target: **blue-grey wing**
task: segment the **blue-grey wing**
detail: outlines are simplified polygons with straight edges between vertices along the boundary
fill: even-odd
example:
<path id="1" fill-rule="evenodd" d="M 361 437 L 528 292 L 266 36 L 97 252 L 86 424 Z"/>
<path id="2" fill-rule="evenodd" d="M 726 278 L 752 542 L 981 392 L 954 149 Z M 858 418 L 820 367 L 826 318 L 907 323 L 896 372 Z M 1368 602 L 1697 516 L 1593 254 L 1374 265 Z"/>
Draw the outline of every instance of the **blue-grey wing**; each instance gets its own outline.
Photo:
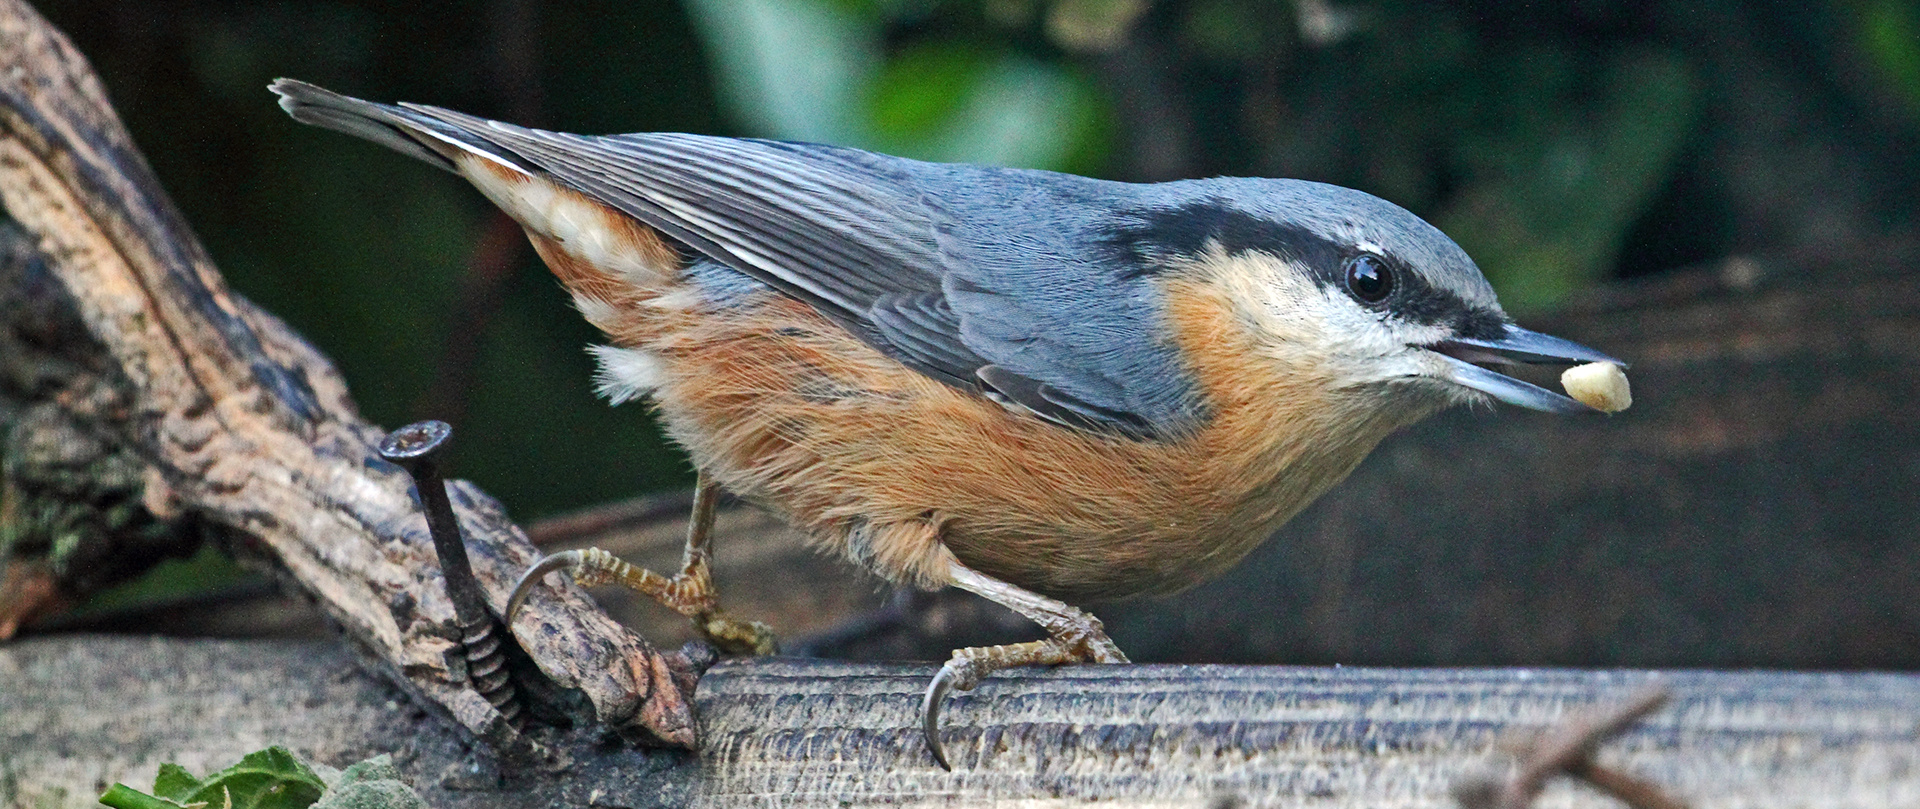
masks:
<path id="1" fill-rule="evenodd" d="M 594 137 L 529 129 L 432 107 L 407 105 L 408 109 L 454 125 L 506 151 L 569 186 L 640 219 L 706 255 L 810 303 L 841 322 L 863 321 L 866 308 L 883 294 L 938 289 L 938 259 L 927 235 L 930 225 L 911 192 L 868 180 L 835 159 L 837 150 L 828 147 L 669 133 Z"/>
<path id="2" fill-rule="evenodd" d="M 1027 380 L 1027 390 L 1013 400 L 1062 420 L 1101 426 L 1141 437 L 1178 434 L 1204 417 L 1204 404 L 1166 324 L 1164 303 L 1141 257 L 1112 245 L 1125 212 L 1146 204 L 1139 198 L 1142 187 L 1059 174 L 968 166 L 926 166 L 929 177 L 922 180 L 922 202 L 932 214 L 943 268 L 942 292 L 958 319 L 960 340 L 991 364 L 977 373 L 1004 394 L 1016 384 L 1011 377 Z"/>
<path id="3" fill-rule="evenodd" d="M 1157 326 L 1159 311 L 1147 283 L 1099 251 L 1097 194 L 1133 188 L 1064 175 L 923 163 L 838 147 L 665 133 L 593 137 L 527 129 L 431 107 L 408 105 L 409 110 L 455 126 L 512 154 L 567 185 L 639 219 L 714 260 L 806 302 L 882 352 L 942 382 L 985 393 L 1069 426 L 1147 437 L 1175 433 L 1195 416 L 1191 383 Z"/>

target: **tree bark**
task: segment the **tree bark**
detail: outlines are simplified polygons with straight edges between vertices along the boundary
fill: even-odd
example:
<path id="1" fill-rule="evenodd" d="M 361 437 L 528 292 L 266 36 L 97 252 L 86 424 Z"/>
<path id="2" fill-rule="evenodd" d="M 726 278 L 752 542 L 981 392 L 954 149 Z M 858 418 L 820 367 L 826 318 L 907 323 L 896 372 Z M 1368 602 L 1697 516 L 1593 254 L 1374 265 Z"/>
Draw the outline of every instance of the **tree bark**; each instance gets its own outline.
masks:
<path id="1" fill-rule="evenodd" d="M 15 551 L 57 524 L 22 525 L 25 512 L 96 508 L 101 502 L 136 504 L 145 512 L 131 523 L 166 525 L 155 545 L 200 534 L 180 526 L 201 523 L 238 553 L 266 560 L 312 598 L 379 667 L 465 727 L 505 749 L 525 747 L 517 733 L 468 685 L 455 621 L 408 477 L 373 451 L 382 431 L 358 418 L 342 380 L 326 359 L 279 321 L 230 292 L 128 139 L 86 63 L 58 32 L 19 0 L 0 2 L 0 137 L 0 201 L 33 247 L 12 244 L 1 290 L 16 316 L 8 329 L 9 392 L 20 410 L 9 441 L 7 517 Z M 536 601 L 515 625 L 528 655 L 557 689 L 577 693 L 587 704 L 580 717 L 686 746 L 694 740 L 687 700 L 673 677 L 676 663 L 612 621 L 570 585 Z M 498 614 L 516 576 L 538 555 L 496 502 L 471 486 L 459 485 L 453 494 L 490 607 Z M 50 541 L 51 567 L 10 576 L 51 590 L 71 589 L 93 571 L 80 559 L 124 559 L 133 555 L 115 532 L 69 532 L 72 542 Z M 90 464 L 109 469 L 79 493 L 44 483 Z"/>

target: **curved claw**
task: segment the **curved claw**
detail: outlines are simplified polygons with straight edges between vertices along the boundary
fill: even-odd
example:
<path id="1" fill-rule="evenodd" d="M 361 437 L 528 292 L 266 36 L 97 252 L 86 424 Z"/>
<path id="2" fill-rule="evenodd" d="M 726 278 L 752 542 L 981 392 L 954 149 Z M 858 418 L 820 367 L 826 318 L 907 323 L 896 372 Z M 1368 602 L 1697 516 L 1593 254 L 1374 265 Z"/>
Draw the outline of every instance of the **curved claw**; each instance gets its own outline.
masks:
<path id="1" fill-rule="evenodd" d="M 515 617 L 530 595 L 533 587 L 543 579 L 546 574 L 561 570 L 569 570 L 582 566 L 585 562 L 585 554 L 578 550 L 567 550 L 544 557 L 527 570 L 517 582 L 510 596 L 504 615 L 504 623 L 511 627 Z"/>
<path id="2" fill-rule="evenodd" d="M 951 772 L 952 768 L 945 755 L 939 736 L 939 712 L 945 698 L 954 688 L 960 672 L 951 659 L 934 677 L 923 699 L 922 712 L 924 737 L 929 752 L 942 769 Z"/>

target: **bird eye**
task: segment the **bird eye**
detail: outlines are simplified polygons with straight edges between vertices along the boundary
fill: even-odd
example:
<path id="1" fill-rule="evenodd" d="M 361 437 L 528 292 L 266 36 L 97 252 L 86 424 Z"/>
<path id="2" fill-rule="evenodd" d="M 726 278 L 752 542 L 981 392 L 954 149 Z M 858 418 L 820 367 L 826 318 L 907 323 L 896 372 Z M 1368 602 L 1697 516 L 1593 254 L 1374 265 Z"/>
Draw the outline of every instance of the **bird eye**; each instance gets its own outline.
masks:
<path id="1" fill-rule="evenodd" d="M 1363 303 L 1378 303 L 1390 295 L 1395 285 L 1394 272 L 1381 257 L 1371 254 L 1360 254 L 1348 260 L 1345 266 L 1345 283 L 1350 294 Z"/>

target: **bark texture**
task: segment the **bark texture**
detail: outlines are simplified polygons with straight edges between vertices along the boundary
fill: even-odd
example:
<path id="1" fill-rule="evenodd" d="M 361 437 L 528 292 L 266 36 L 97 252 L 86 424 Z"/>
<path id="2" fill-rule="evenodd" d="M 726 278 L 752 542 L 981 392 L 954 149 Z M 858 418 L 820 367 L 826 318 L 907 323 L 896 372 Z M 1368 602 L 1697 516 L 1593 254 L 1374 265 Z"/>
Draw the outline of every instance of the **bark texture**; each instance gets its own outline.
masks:
<path id="1" fill-rule="evenodd" d="M 210 531 L 239 553 L 265 560 L 311 597 L 378 666 L 468 729 L 507 748 L 526 746 L 467 682 L 453 615 L 408 477 L 372 449 L 383 432 L 358 418 L 342 381 L 328 361 L 282 323 L 232 293 L 147 170 L 81 56 L 22 1 L 0 1 L 0 148 L 0 204 L 19 227 L 8 240 L 0 292 L 8 298 L 7 392 L 14 405 L 7 471 L 8 547 L 47 546 L 46 562 L 24 561 L 8 592 L 40 602 L 10 607 L 16 616 L 85 586 L 104 558 L 130 568 L 139 558 L 181 552 Z M 521 617 L 516 627 L 533 661 L 560 691 L 573 694 L 578 717 L 650 734 L 675 745 L 693 744 L 691 717 L 668 658 L 610 620 L 577 590 L 569 589 Z M 515 578 L 537 555 L 495 501 L 470 486 L 457 486 L 454 496 L 490 606 L 497 615 Z M 105 532 L 74 525 L 106 506 Z"/>

